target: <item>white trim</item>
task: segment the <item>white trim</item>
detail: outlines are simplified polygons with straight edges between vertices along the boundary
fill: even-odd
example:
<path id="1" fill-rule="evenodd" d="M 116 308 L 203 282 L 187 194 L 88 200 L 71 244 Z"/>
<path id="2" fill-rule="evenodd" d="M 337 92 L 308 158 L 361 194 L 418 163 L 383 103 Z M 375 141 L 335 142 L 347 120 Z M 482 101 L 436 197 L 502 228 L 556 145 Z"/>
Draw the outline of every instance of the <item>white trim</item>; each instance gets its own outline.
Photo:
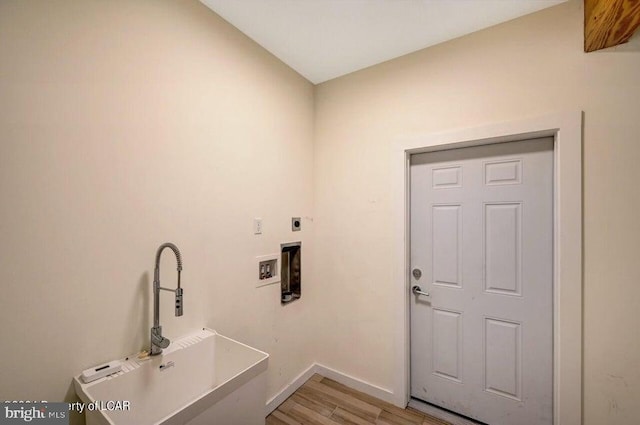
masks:
<path id="1" fill-rule="evenodd" d="M 355 377 L 346 374 L 318 363 L 314 363 L 307 369 L 295 378 L 291 383 L 287 385 L 277 394 L 268 401 L 266 405 L 266 411 L 265 418 L 279 406 L 316 373 L 345 385 L 351 388 L 390 403 L 393 403 L 394 395 L 391 390 L 385 389 Z"/>
<path id="2" fill-rule="evenodd" d="M 554 191 L 554 410 L 554 425 L 580 425 L 582 421 L 582 111 L 560 113 L 480 127 L 399 139 L 392 156 L 392 189 L 394 194 L 395 252 L 393 275 L 399 286 L 394 303 L 396 332 L 394 373 L 395 377 L 393 403 L 405 407 L 410 398 L 409 329 L 409 238 L 408 179 L 410 155 L 416 153 L 510 141 L 546 136 L 554 136 L 554 158 L 555 162 Z"/>
<path id="3" fill-rule="evenodd" d="M 339 371 L 327 367 L 316 363 L 317 373 L 327 378 L 331 379 L 356 390 L 367 394 L 389 403 L 393 403 L 394 395 L 392 391 L 375 385 L 358 378 L 351 376 Z"/>
<path id="4" fill-rule="evenodd" d="M 266 403 L 266 412 L 265 417 L 275 410 L 300 387 L 316 373 L 317 364 L 314 363 L 294 379 L 291 383 L 287 384 L 284 388 Z"/>

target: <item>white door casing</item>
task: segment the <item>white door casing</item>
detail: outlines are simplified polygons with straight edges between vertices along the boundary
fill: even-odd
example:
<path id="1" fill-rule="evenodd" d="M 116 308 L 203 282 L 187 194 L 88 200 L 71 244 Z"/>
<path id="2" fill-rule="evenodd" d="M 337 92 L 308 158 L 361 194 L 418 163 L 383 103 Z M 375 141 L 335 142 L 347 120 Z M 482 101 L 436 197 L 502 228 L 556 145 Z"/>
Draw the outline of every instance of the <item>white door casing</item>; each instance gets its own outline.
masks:
<path id="1" fill-rule="evenodd" d="M 397 289 L 394 293 L 395 314 L 392 319 L 395 326 L 394 380 L 389 400 L 398 406 L 406 406 L 410 398 L 409 305 L 410 300 L 409 259 L 409 196 L 408 192 L 409 172 L 409 159 L 412 154 L 464 147 L 513 141 L 536 137 L 553 136 L 555 141 L 554 150 L 554 310 L 553 387 L 554 425 L 582 425 L 582 204 L 582 136 L 583 112 L 578 110 L 550 114 L 445 131 L 398 136 L 392 146 L 391 159 L 395 252 L 392 262 L 393 278 Z"/>
<path id="2" fill-rule="evenodd" d="M 552 384 L 553 194 L 553 138 L 498 144 L 413 155 L 411 159 L 411 267 L 422 270 L 422 277 L 411 276 L 411 285 L 418 285 L 432 296 L 414 295 L 411 301 L 411 395 L 490 424 L 552 424 Z"/>

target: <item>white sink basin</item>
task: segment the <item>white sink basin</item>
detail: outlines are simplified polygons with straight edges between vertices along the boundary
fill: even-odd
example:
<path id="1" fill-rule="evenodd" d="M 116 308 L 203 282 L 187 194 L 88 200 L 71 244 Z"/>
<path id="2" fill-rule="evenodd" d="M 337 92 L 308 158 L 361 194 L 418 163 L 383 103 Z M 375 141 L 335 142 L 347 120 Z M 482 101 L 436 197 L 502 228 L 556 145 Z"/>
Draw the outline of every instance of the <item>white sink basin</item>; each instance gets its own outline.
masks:
<path id="1" fill-rule="evenodd" d="M 224 424 L 263 425 L 265 416 L 267 354 L 221 335 L 209 329 L 204 329 L 174 341 L 161 355 L 144 360 L 137 359 L 135 355 L 122 359 L 123 371 L 84 385 L 77 375 L 74 382 L 76 393 L 85 405 L 87 425 L 151 424 L 176 425 Z"/>

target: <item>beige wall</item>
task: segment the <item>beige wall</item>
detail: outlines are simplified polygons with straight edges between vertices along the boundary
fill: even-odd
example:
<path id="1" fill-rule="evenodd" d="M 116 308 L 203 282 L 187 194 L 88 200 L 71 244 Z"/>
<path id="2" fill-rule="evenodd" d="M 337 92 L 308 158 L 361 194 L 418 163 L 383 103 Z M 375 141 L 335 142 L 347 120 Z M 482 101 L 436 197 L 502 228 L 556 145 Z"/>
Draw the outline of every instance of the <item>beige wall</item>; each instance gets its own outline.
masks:
<path id="1" fill-rule="evenodd" d="M 637 37 L 629 46 L 585 55 L 582 51 L 582 4 L 577 0 L 364 70 L 320 85 L 316 90 L 315 200 L 316 264 L 330 265 L 316 269 L 315 282 L 324 289 L 317 303 L 324 306 L 325 318 L 317 338 L 332 349 L 319 351 L 318 361 L 385 388 L 393 388 L 395 380 L 394 303 L 398 282 L 393 281 L 394 238 L 391 152 L 399 135 L 435 133 L 569 110 L 585 111 L 584 132 L 584 424 L 636 424 L 638 420 L 637 402 L 640 398 L 640 341 L 637 330 L 640 307 L 640 287 L 634 265 L 638 260 L 640 193 L 635 182 L 640 179 L 639 111 L 640 87 L 640 48 Z"/>
<path id="2" fill-rule="evenodd" d="M 636 329 L 640 292 L 633 266 L 637 261 L 639 193 L 634 187 L 640 158 L 638 106 L 640 95 L 640 44 L 637 39 L 623 48 L 583 55 L 581 2 L 575 1 L 465 37 L 320 85 L 315 88 L 196 1 L 0 1 L 0 338 L 1 342 L 0 399 L 71 399 L 71 376 L 88 366 L 145 348 L 150 324 L 150 284 L 156 247 L 164 241 L 175 241 L 184 254 L 185 316 L 173 318 L 170 297 L 163 298 L 161 321 L 169 338 L 204 324 L 271 353 L 268 394 L 272 396 L 315 360 L 376 385 L 392 389 L 394 374 L 393 250 L 391 159 L 392 143 L 399 135 L 431 133 L 568 110 L 585 110 L 584 157 L 585 288 L 584 293 L 584 424 L 634 424 L 640 391 L 640 345 Z M 301 301 L 280 307 L 277 286 L 253 289 L 253 256 L 275 252 L 280 241 L 303 238 L 306 277 Z M 168 252 L 163 258 L 163 282 L 169 285 L 175 280 L 174 263 Z M 303 231 L 294 238 L 288 229 L 291 215 L 305 216 Z M 252 235 L 251 220 L 262 216 L 265 230 L 261 237 Z"/>
<path id="3" fill-rule="evenodd" d="M 270 397 L 312 363 L 313 354 L 308 341 L 309 301 L 314 299 L 311 279 L 312 221 L 304 220 L 302 233 L 290 232 L 290 216 L 312 216 L 313 86 L 195 0 L 138 1 L 4 0 L 0 2 L 0 268 L 0 400 L 60 400 L 72 397 L 71 377 L 83 369 L 147 347 L 151 315 L 151 285 L 156 248 L 164 241 L 174 241 L 183 253 L 184 317 L 174 318 L 171 296 L 163 293 L 161 323 L 168 338 L 175 337 L 203 325 L 271 353 L 268 389 Z M 277 285 L 255 289 L 255 256 L 277 252 L 280 243 L 303 239 L 305 268 L 304 298 L 282 309 Z M 162 262 L 162 284 L 175 285 L 175 260 L 165 251 Z M 264 235 L 253 236 L 252 217 L 264 218 Z"/>

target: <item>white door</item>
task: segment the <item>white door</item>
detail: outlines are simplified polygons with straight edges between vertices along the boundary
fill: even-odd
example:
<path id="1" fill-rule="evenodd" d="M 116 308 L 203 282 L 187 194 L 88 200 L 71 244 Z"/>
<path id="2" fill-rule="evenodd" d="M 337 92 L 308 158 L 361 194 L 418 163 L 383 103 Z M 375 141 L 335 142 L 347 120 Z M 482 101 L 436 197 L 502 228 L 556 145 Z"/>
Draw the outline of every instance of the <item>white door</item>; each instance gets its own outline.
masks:
<path id="1" fill-rule="evenodd" d="M 411 288 L 418 286 L 411 296 L 411 396 L 492 425 L 531 425 L 552 424 L 553 278 L 553 138 L 544 138 L 412 155 L 411 160 Z"/>

